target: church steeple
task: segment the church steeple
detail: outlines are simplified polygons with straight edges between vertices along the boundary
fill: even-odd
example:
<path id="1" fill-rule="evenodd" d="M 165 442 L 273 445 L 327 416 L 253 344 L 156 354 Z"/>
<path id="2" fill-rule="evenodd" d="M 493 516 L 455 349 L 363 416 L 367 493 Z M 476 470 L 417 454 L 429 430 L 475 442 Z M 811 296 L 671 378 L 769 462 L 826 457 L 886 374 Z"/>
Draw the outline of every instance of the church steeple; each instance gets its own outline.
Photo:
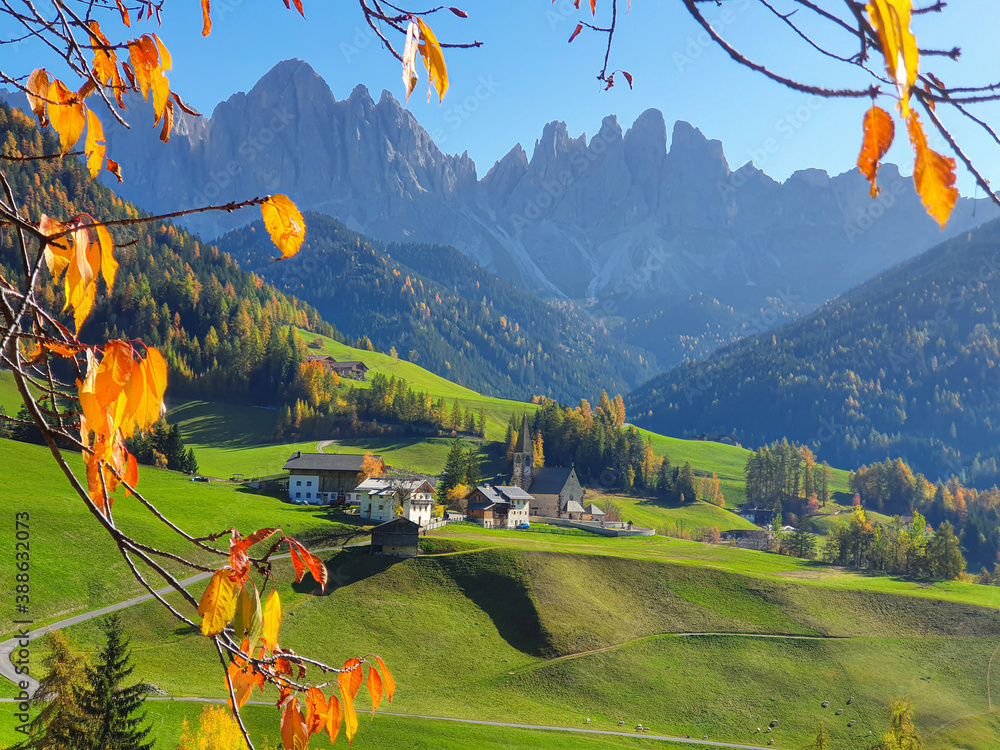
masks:
<path id="1" fill-rule="evenodd" d="M 534 453 L 526 414 L 524 414 L 520 431 L 513 456 L 513 464 L 512 485 L 520 488 L 529 492 L 532 481 L 532 470 Z"/>

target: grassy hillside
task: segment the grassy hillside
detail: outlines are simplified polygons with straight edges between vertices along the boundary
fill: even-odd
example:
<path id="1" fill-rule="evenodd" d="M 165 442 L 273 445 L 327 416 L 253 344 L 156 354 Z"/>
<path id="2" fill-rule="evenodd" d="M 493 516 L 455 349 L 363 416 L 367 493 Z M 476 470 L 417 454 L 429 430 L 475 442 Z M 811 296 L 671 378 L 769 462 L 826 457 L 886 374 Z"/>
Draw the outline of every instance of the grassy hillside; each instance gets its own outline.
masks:
<path id="1" fill-rule="evenodd" d="M 587 502 L 595 502 L 599 505 L 607 499 L 615 503 L 622 509 L 622 518 L 635 524 L 656 529 L 664 533 L 675 530 L 691 532 L 699 528 L 714 527 L 722 531 L 733 529 L 749 529 L 756 528 L 753 524 L 733 512 L 702 501 L 681 505 L 624 496 L 606 495 L 595 493 L 587 497 Z"/>
<path id="2" fill-rule="evenodd" d="M 0 507 L 7 516 L 22 510 L 30 513 L 32 568 L 32 618 L 39 624 L 144 593 L 111 541 L 67 483 L 46 447 L 0 439 Z M 246 532 L 269 526 L 279 526 L 291 535 L 315 546 L 329 543 L 333 536 L 355 527 L 327 519 L 325 511 L 292 505 L 244 491 L 236 485 L 194 483 L 179 474 L 142 466 L 138 489 L 172 520 L 193 535 L 203 536 L 235 526 Z M 189 545 L 178 543 L 178 537 L 158 521 L 133 498 L 126 499 L 120 494 L 113 507 L 116 524 L 128 533 L 141 533 L 145 541 L 162 550 L 186 553 Z M 71 461 L 79 476 L 84 476 L 82 461 L 70 455 Z M 197 572 L 170 565 L 171 571 L 187 576 Z M 203 563 L 213 556 L 204 553 L 193 557 Z M 2 633 L 9 633 L 13 628 L 6 622 Z"/>
<path id="3" fill-rule="evenodd" d="M 874 580 L 763 554 L 719 548 L 712 551 L 724 565 L 686 563 L 682 556 L 703 545 L 665 540 L 532 539 L 533 550 L 512 543 L 532 535 L 479 534 L 497 548 L 396 562 L 347 552 L 329 556 L 328 565 L 338 586 L 329 596 L 315 597 L 298 587 L 280 586 L 285 604 L 284 645 L 334 660 L 376 649 L 388 661 L 400 686 L 393 712 L 579 727 L 590 716 L 593 728 L 616 729 L 619 720 L 652 726 L 656 732 L 754 743 L 756 728 L 780 720 L 772 736 L 778 748 L 803 747 L 813 727 L 824 721 L 833 734 L 835 747 L 850 747 L 883 727 L 888 699 L 904 694 L 915 702 L 918 725 L 925 735 L 953 721 L 965 727 L 965 740 L 928 738 L 927 748 L 986 747 L 1000 738 L 987 715 L 986 670 L 1000 633 L 1000 621 L 988 606 L 997 604 L 997 591 L 962 584 L 924 585 L 917 597 L 907 584 L 886 578 Z M 179 629 L 157 605 L 145 604 L 126 612 L 139 663 L 138 676 L 173 694 L 222 697 L 222 685 L 213 652 L 199 634 Z M 98 629 L 91 623 L 72 628 L 69 634 L 87 649 L 95 647 Z M 380 741 L 366 722 L 358 739 L 359 747 L 383 747 Z M 278 713 L 264 710 L 258 726 L 276 734 Z M 278 578 L 288 582 L 291 570 L 281 563 Z"/>

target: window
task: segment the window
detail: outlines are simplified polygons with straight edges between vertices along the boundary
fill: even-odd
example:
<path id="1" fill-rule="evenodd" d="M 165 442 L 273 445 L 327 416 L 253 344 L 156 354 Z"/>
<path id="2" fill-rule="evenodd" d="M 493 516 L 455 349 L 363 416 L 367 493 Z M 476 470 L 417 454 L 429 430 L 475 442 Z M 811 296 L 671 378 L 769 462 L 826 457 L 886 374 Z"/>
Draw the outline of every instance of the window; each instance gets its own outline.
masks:
<path id="1" fill-rule="evenodd" d="M 379 505 L 379 510 L 383 510 L 384 506 L 385 505 Z"/>
<path id="2" fill-rule="evenodd" d="M 311 487 L 312 482 L 311 481 L 307 481 L 307 486 Z"/>
<path id="3" fill-rule="evenodd" d="M 296 498 L 301 498 L 301 492 L 297 492 L 296 494 Z"/>
<path id="4" fill-rule="evenodd" d="M 296 486 L 301 486 L 301 480 L 299 480 L 296 482 Z"/>
<path id="5" fill-rule="evenodd" d="M 306 498 L 309 499 L 311 499 L 311 493 L 309 492 L 306 493 Z"/>

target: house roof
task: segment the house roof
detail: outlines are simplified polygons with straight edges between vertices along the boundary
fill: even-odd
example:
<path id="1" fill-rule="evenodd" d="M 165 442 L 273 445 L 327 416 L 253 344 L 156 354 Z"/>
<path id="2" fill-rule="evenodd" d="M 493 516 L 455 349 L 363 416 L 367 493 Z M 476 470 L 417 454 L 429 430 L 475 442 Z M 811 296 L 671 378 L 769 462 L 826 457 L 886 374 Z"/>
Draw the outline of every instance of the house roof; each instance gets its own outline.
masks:
<path id="1" fill-rule="evenodd" d="M 370 477 L 356 487 L 355 491 L 381 495 L 392 495 L 394 490 L 393 484 L 410 493 L 423 489 L 429 492 L 433 492 L 434 488 L 430 481 L 425 478 L 418 477 L 406 480 L 397 481 L 384 477 Z"/>
<path id="2" fill-rule="evenodd" d="M 283 466 L 283 470 L 303 472 L 312 471 L 346 471 L 360 472 L 365 457 L 360 454 L 341 454 L 307 453 L 298 451 L 290 456 Z M 376 459 L 381 460 L 381 456 L 375 456 Z"/>
<path id="3" fill-rule="evenodd" d="M 415 536 L 419 535 L 420 525 L 402 516 L 397 517 L 372 529 L 372 535 L 385 533 L 402 534 L 411 534 Z"/>
<path id="4" fill-rule="evenodd" d="M 529 493 L 519 487 L 509 486 L 498 486 L 484 485 L 476 488 L 487 501 L 491 504 L 510 504 L 511 501 L 518 500 L 530 501 L 534 499 Z M 469 506 L 471 507 L 478 507 L 483 501 L 480 502 Z"/>
<path id="5" fill-rule="evenodd" d="M 581 504 L 575 500 L 567 501 L 566 508 L 566 512 L 577 513 L 582 513 L 586 512 Z"/>
<path id="6" fill-rule="evenodd" d="M 340 362 L 336 362 L 336 368 L 352 368 L 360 366 L 367 368 L 367 367 L 363 362 L 359 361 L 344 361 Z"/>
<path id="7" fill-rule="evenodd" d="M 586 513 L 593 515 L 598 515 L 602 516 L 606 513 L 600 508 L 594 504 L 590 504 L 586 509 Z"/>
<path id="8" fill-rule="evenodd" d="M 531 495 L 548 494 L 559 494 L 566 485 L 574 471 L 573 467 L 545 467 L 533 469 L 530 489 Z"/>

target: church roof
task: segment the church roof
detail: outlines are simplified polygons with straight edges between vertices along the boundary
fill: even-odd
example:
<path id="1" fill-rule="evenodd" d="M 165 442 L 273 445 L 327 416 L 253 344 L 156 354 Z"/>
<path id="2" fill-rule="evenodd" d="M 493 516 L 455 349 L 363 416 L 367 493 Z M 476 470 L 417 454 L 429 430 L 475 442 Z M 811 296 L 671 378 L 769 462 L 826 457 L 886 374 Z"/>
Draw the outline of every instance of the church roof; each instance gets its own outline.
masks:
<path id="1" fill-rule="evenodd" d="M 530 433 L 528 425 L 527 415 L 524 413 L 518 440 L 516 445 L 515 452 L 520 453 L 533 453 L 533 447 L 531 441 Z"/>
<path id="2" fill-rule="evenodd" d="M 547 494 L 555 495 L 560 493 L 566 485 L 574 471 L 573 467 L 545 467 L 533 469 L 531 486 L 529 490 L 532 495 Z"/>
<path id="3" fill-rule="evenodd" d="M 583 506 L 578 502 L 574 500 L 569 500 L 566 505 L 566 512 L 575 513 L 585 513 Z"/>

